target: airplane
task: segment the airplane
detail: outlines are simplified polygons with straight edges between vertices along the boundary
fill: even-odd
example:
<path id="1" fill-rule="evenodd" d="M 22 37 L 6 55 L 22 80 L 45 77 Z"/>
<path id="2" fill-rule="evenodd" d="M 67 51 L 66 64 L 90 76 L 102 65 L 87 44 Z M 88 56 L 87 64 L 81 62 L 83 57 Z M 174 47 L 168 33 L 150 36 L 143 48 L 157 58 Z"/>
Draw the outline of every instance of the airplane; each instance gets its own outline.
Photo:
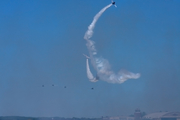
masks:
<path id="1" fill-rule="evenodd" d="M 112 0 L 110 1 L 112 1 L 112 6 L 113 4 L 116 8 L 117 7 L 114 1 Z"/>

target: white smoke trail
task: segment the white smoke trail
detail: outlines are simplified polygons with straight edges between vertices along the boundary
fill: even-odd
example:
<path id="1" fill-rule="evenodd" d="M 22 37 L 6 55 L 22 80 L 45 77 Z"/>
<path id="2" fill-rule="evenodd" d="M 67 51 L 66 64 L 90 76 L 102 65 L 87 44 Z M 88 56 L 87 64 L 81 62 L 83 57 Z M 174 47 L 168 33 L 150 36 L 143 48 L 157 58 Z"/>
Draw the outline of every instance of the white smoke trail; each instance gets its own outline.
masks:
<path id="1" fill-rule="evenodd" d="M 86 61 L 87 75 L 88 79 L 92 82 L 97 82 L 98 81 L 93 75 L 90 70 L 89 66 L 89 62 L 87 57 Z"/>
<path id="2" fill-rule="evenodd" d="M 136 79 L 140 77 L 140 74 L 138 73 L 134 73 L 126 71 L 120 71 L 116 74 L 111 70 L 110 65 L 108 61 L 109 60 L 103 59 L 105 58 L 99 57 L 97 55 L 97 51 L 95 47 L 95 42 L 89 39 L 91 38 L 93 34 L 93 30 L 97 21 L 99 18 L 103 13 L 107 9 L 113 5 L 111 4 L 109 4 L 97 13 L 94 18 L 92 22 L 89 26 L 87 32 L 85 34 L 84 38 L 87 42 L 87 44 L 86 44 L 89 51 L 91 62 L 93 66 L 97 72 L 98 77 L 102 80 L 112 83 L 122 83 L 129 79 Z M 88 58 L 86 62 L 87 71 L 87 75 L 90 81 L 95 82 L 97 81 L 92 74 L 89 68 L 88 60 Z"/>

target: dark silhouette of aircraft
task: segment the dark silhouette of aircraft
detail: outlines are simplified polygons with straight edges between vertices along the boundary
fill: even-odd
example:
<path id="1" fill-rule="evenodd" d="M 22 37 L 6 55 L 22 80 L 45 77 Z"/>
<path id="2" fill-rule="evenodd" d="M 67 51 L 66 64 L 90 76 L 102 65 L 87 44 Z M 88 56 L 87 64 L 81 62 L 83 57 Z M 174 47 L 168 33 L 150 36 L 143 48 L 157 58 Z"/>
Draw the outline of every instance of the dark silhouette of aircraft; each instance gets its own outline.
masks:
<path id="1" fill-rule="evenodd" d="M 113 4 L 116 8 L 117 7 L 114 1 L 112 0 L 110 1 L 112 1 L 112 6 Z"/>
<path id="2" fill-rule="evenodd" d="M 66 88 L 66 86 L 63 87 Z"/>
<path id="3" fill-rule="evenodd" d="M 51 85 L 54 86 L 54 84 Z"/>
<path id="4" fill-rule="evenodd" d="M 44 87 L 44 85 L 41 86 Z"/>
<path id="5" fill-rule="evenodd" d="M 93 90 L 95 88 L 90 88 Z"/>

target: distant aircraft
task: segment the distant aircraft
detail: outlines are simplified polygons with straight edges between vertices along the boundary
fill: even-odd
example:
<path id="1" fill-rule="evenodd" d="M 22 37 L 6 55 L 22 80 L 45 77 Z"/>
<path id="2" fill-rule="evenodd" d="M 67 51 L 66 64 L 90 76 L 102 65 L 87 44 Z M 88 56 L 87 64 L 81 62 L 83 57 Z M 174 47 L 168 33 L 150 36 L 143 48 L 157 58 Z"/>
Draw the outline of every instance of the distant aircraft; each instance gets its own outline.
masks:
<path id="1" fill-rule="evenodd" d="M 110 1 L 112 1 L 112 6 L 113 4 L 116 8 L 117 7 L 114 1 L 112 0 Z"/>
<path id="2" fill-rule="evenodd" d="M 95 88 L 90 88 L 93 90 Z"/>
<path id="3" fill-rule="evenodd" d="M 66 86 L 63 87 L 66 88 Z"/>

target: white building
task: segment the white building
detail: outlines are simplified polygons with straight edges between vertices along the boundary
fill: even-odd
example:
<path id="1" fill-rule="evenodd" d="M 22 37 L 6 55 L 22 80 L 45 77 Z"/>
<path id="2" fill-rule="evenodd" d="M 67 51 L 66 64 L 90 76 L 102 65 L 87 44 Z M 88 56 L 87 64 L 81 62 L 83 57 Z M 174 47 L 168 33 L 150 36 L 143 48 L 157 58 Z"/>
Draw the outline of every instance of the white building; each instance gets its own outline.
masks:
<path id="1" fill-rule="evenodd" d="M 102 120 L 134 120 L 134 117 L 123 116 L 119 116 L 111 117 L 105 116 L 107 117 L 102 117 Z"/>
<path id="2" fill-rule="evenodd" d="M 152 113 L 144 116 L 143 119 L 146 120 L 180 120 L 180 112 L 158 112 L 156 113 Z"/>

